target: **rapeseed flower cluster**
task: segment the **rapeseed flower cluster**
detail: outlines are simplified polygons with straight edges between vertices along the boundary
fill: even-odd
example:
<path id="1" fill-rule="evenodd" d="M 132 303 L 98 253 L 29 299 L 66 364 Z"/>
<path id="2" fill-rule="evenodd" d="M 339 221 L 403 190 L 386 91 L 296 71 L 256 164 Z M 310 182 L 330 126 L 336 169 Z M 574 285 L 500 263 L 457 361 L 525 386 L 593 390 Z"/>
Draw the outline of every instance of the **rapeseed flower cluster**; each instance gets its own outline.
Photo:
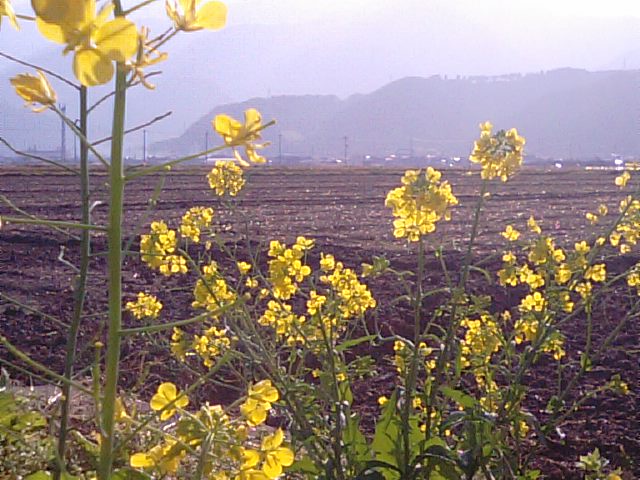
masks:
<path id="1" fill-rule="evenodd" d="M 231 340 L 227 335 L 227 330 L 212 326 L 204 331 L 202 335 L 195 335 L 193 341 L 192 347 L 195 352 L 202 360 L 205 367 L 209 368 L 213 367 L 215 360 L 231 347 Z"/>
<path id="2" fill-rule="evenodd" d="M 274 480 L 282 475 L 285 469 L 293 464 L 296 455 L 284 442 L 284 431 L 278 429 L 260 439 L 256 432 L 250 436 L 250 429 L 264 423 L 273 403 L 279 399 L 279 394 L 268 379 L 250 386 L 245 402 L 240 406 L 242 417 L 231 418 L 220 405 L 204 405 L 195 413 L 183 412 L 189 401 L 185 395 L 179 395 L 176 386 L 170 383 L 162 383 L 150 403 L 153 410 L 162 412 L 162 417 L 167 420 L 180 412 L 171 434 L 165 434 L 159 444 L 152 447 L 147 451 L 132 454 L 128 463 L 134 468 L 152 471 L 164 476 L 178 474 L 182 462 L 188 452 L 193 454 L 195 449 L 208 449 L 201 452 L 201 456 L 207 455 L 212 459 L 206 463 L 205 472 L 208 478 L 220 480 Z"/>
<path id="3" fill-rule="evenodd" d="M 291 298 L 298 290 L 298 284 L 311 274 L 311 269 L 305 262 L 305 255 L 313 246 L 313 240 L 308 240 L 304 237 L 298 237 L 295 244 L 289 248 L 284 244 L 276 240 L 271 241 L 268 255 L 271 259 L 268 263 L 269 274 L 268 278 L 273 290 L 273 295 L 276 299 L 287 300 Z"/>
<path id="4" fill-rule="evenodd" d="M 179 467 L 181 460 L 186 456 L 186 452 L 178 446 L 176 441 L 168 438 L 167 441 L 153 447 L 147 452 L 134 453 L 130 458 L 130 466 L 141 469 L 151 469 L 163 476 L 176 473 Z"/>
<path id="5" fill-rule="evenodd" d="M 242 450 L 243 462 L 241 469 L 240 478 L 269 480 L 279 478 L 283 472 L 283 467 L 287 467 L 292 465 L 294 461 L 294 452 L 287 447 L 282 446 L 284 439 L 284 432 L 279 428 L 272 434 L 265 437 L 262 441 L 260 446 L 260 450 L 246 449 Z"/>
<path id="6" fill-rule="evenodd" d="M 106 83 L 113 77 L 115 69 L 113 62 L 125 63 L 138 52 L 138 32 L 134 23 L 122 16 L 108 20 L 114 9 L 114 5 L 110 1 L 98 13 L 95 0 L 33 0 L 32 5 L 36 14 L 37 27 L 44 37 L 54 42 L 65 45 L 64 54 L 74 52 L 73 72 L 82 85 L 89 87 Z"/>
<path id="7" fill-rule="evenodd" d="M 195 243 L 199 243 L 202 230 L 209 227 L 213 219 L 214 213 L 213 208 L 197 207 L 192 207 L 183 215 L 180 227 L 180 233 L 183 238 L 188 238 Z"/>
<path id="8" fill-rule="evenodd" d="M 628 196 L 621 201 L 619 207 L 620 213 L 624 212 L 623 218 L 617 224 L 614 232 L 612 232 L 609 238 L 610 244 L 615 247 L 619 248 L 620 253 L 624 254 L 630 252 L 633 246 L 637 244 L 640 239 L 640 201 Z"/>
<path id="9" fill-rule="evenodd" d="M 169 229 L 164 221 L 154 221 L 151 225 L 151 233 L 141 235 L 140 246 L 141 259 L 152 268 L 157 269 L 164 275 L 183 273 L 187 273 L 186 259 L 180 255 L 176 255 L 175 252 L 178 246 L 176 231 Z"/>
<path id="10" fill-rule="evenodd" d="M 361 317 L 368 309 L 375 308 L 376 302 L 367 286 L 358 280 L 358 276 L 353 270 L 344 267 L 343 262 L 336 262 L 333 270 L 330 274 L 321 276 L 320 281 L 328 285 L 335 294 L 338 302 L 338 308 L 341 318 L 345 320 L 355 317 Z M 318 298 L 314 295 L 311 302 L 314 312 L 324 303 L 325 299 Z"/>
<path id="11" fill-rule="evenodd" d="M 507 131 L 501 130 L 494 134 L 492 134 L 493 125 L 489 122 L 485 122 L 480 125 L 481 134 L 479 139 L 475 142 L 474 149 L 469 158 L 471 162 L 480 164 L 482 169 L 481 173 L 481 177 L 486 180 L 490 180 L 497 177 L 504 182 L 520 169 L 523 161 L 523 150 L 525 143 L 524 137 L 520 136 L 515 128 L 513 128 Z"/>
<path id="12" fill-rule="evenodd" d="M 240 411 L 243 416 L 251 426 L 255 426 L 260 425 L 266 421 L 268 411 L 271 409 L 273 403 L 277 402 L 279 398 L 279 392 L 268 379 L 249 386 L 247 397 L 244 403 L 241 404 Z"/>
<path id="13" fill-rule="evenodd" d="M 194 300 L 192 303 L 193 308 L 200 308 L 211 312 L 213 318 L 217 318 L 221 315 L 221 311 L 235 303 L 237 299 L 237 293 L 231 289 L 223 276 L 219 271 L 216 262 L 212 261 L 210 264 L 202 267 L 202 275 L 197 282 L 194 291 Z"/>
<path id="14" fill-rule="evenodd" d="M 207 176 L 210 187 L 218 196 L 222 196 L 226 195 L 235 196 L 241 191 L 245 183 L 242 169 L 234 162 L 230 160 L 217 160 L 212 170 Z"/>
<path id="15" fill-rule="evenodd" d="M 628 181 L 632 178 L 628 171 L 624 171 L 620 176 L 616 177 L 614 181 L 615 185 L 621 188 L 623 188 L 627 185 Z"/>
<path id="16" fill-rule="evenodd" d="M 406 238 L 412 242 L 419 241 L 421 237 L 435 231 L 437 222 L 443 219 L 450 220 L 452 207 L 458 204 L 458 200 L 452 193 L 451 185 L 446 181 L 441 181 L 441 173 L 429 166 L 424 173 L 420 170 L 410 170 L 405 173 L 402 179 L 403 186 L 392 190 L 388 194 L 385 201 L 385 205 L 391 208 L 394 218 L 394 237 L 399 238 Z"/>
<path id="17" fill-rule="evenodd" d="M 305 317 L 301 315 L 297 315 L 292 312 L 292 306 L 275 300 L 270 300 L 264 313 L 259 319 L 258 322 L 260 325 L 272 327 L 279 339 L 285 340 L 288 344 L 292 345 L 297 342 L 304 343 L 304 337 L 300 335 L 302 329 L 305 322 Z"/>
<path id="18" fill-rule="evenodd" d="M 163 307 L 162 304 L 155 296 L 140 292 L 137 296 L 137 300 L 134 302 L 127 302 L 125 309 L 130 312 L 136 319 L 151 318 L 153 319 L 158 317 Z"/>
<path id="19" fill-rule="evenodd" d="M 490 363 L 493 354 L 500 350 L 502 334 L 500 328 L 494 318 L 488 314 L 481 314 L 478 319 L 474 319 L 466 318 L 461 321 L 461 327 L 465 328 L 465 335 L 461 342 L 461 359 L 463 366 L 476 368 L 485 366 Z"/>

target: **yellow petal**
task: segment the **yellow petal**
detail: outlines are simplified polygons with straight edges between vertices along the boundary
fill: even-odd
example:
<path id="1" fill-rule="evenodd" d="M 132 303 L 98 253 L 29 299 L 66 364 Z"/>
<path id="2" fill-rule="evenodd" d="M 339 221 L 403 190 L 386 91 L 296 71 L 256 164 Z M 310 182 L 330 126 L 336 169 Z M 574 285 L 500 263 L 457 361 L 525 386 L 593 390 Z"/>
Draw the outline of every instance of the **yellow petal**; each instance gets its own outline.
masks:
<path id="1" fill-rule="evenodd" d="M 284 439 L 284 435 L 283 431 L 279 427 L 273 434 L 268 436 L 263 439 L 261 448 L 263 451 L 276 450 L 282 443 Z"/>
<path id="2" fill-rule="evenodd" d="M 152 457 L 145 453 L 136 453 L 130 457 L 130 466 L 136 468 L 141 468 L 154 467 L 155 463 Z"/>
<path id="3" fill-rule="evenodd" d="M 292 465 L 295 459 L 294 452 L 288 448 L 284 447 L 278 449 L 275 453 L 279 462 L 286 467 Z"/>
<path id="4" fill-rule="evenodd" d="M 261 123 L 261 114 L 255 109 L 252 108 L 245 111 L 245 124 L 248 129 L 253 130 L 260 127 Z"/>
<path id="5" fill-rule="evenodd" d="M 97 50 L 92 48 L 77 50 L 74 58 L 73 69 L 75 75 L 84 86 L 91 86 L 100 85 L 108 82 L 113 77 L 114 71 L 114 67 L 112 61 L 107 57 L 103 55 Z"/>
<path id="6" fill-rule="evenodd" d="M 253 390 L 257 394 L 259 395 L 262 400 L 273 403 L 279 399 L 279 394 L 277 389 L 273 387 L 270 380 L 263 380 L 254 385 Z"/>
<path id="7" fill-rule="evenodd" d="M 158 394 L 168 399 L 169 401 L 175 399 L 177 395 L 177 387 L 173 383 L 169 382 L 164 382 L 158 386 Z"/>
<path id="8" fill-rule="evenodd" d="M 189 403 L 189 399 L 186 395 L 182 395 L 175 403 L 176 406 L 180 408 L 182 408 L 186 407 Z"/>
<path id="9" fill-rule="evenodd" d="M 196 7 L 196 0 L 178 0 L 178 2 L 182 10 L 185 14 L 190 11 L 194 11 Z"/>
<path id="10" fill-rule="evenodd" d="M 260 461 L 260 453 L 254 450 L 245 449 L 242 453 L 243 460 L 242 469 L 246 469 L 255 467 Z"/>
<path id="11" fill-rule="evenodd" d="M 226 24 L 227 12 L 227 8 L 224 3 L 217 1 L 213 1 L 205 4 L 196 12 L 196 25 L 201 28 L 215 30 L 223 28 Z"/>
<path id="12" fill-rule="evenodd" d="M 47 23 L 39 17 L 36 20 L 37 27 L 41 34 L 47 39 L 57 43 L 66 43 L 66 36 L 63 30 L 59 25 L 52 23 Z"/>
<path id="13" fill-rule="evenodd" d="M 95 0 L 31 0 L 32 7 L 37 17 L 45 22 L 57 24 L 68 29 L 76 28 L 87 23 L 95 17 L 95 13 L 96 5 Z"/>
<path id="14" fill-rule="evenodd" d="M 241 127 L 241 124 L 236 120 L 225 114 L 216 115 L 213 125 L 214 128 L 217 133 L 224 137 L 233 137 L 237 134 Z"/>
<path id="15" fill-rule="evenodd" d="M 2 16 L 7 16 L 11 24 L 16 30 L 20 30 L 16 17 L 15 12 L 11 4 L 8 0 L 0 0 L 0 27 L 2 20 Z"/>
<path id="16" fill-rule="evenodd" d="M 119 17 L 106 23 L 97 30 L 94 36 L 96 47 L 103 55 L 114 61 L 120 62 L 124 62 L 132 57 L 138 51 L 138 33 L 134 23 L 122 17 Z"/>
<path id="17" fill-rule="evenodd" d="M 263 471 L 269 479 L 274 479 L 280 476 L 282 472 L 282 466 L 275 456 L 268 454 L 263 465 Z"/>

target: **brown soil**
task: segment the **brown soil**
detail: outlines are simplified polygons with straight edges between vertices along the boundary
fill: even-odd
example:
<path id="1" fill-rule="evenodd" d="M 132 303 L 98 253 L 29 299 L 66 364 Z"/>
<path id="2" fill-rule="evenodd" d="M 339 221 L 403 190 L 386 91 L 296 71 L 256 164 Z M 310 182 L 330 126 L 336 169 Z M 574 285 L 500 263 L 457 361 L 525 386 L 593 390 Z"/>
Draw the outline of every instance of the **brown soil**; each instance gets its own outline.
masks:
<path id="1" fill-rule="evenodd" d="M 396 269 L 416 269 L 412 250 L 392 236 L 389 211 L 383 206 L 385 193 L 398 184 L 401 172 L 388 170 L 300 170 L 252 169 L 237 216 L 217 215 L 216 219 L 230 245 L 247 234 L 256 242 L 276 238 L 292 242 L 298 234 L 316 239 L 316 252 L 332 253 L 347 265 L 357 267 L 375 255 L 385 255 Z M 627 324 L 619 338 L 591 370 L 573 398 L 605 382 L 618 372 L 631 388 L 630 396 L 602 395 L 587 402 L 560 426 L 564 439 L 555 434 L 543 450 L 539 466 L 547 478 L 581 478 L 574 465 L 579 456 L 599 447 L 601 454 L 636 477 L 640 477 L 640 415 L 638 407 L 640 328 L 637 322 Z M 565 246 L 591 233 L 583 214 L 606 202 L 612 212 L 622 195 L 613 184 L 614 172 L 554 171 L 527 170 L 506 184 L 495 184 L 485 211 L 476 255 L 499 253 L 505 244 L 499 233 L 507 222 L 523 230 L 530 213 Z M 64 246 L 63 259 L 78 261 L 78 241 L 43 228 L 11 225 L 0 230 L 0 293 L 67 322 L 71 319 L 73 269 L 58 259 Z M 34 168 L 0 170 L 0 191 L 19 207 L 36 216 L 58 220 L 77 220 L 79 191 L 73 177 Z M 126 229 L 132 234 L 139 223 L 148 224 L 151 219 L 163 219 L 175 225 L 185 210 L 194 205 L 221 206 L 208 189 L 203 170 L 178 170 L 169 175 L 155 211 L 146 219 L 144 213 L 159 177 L 142 179 L 130 185 L 126 193 Z M 55 371 L 62 371 L 66 337 L 56 324 L 0 298 L 0 334 Z M 123 343 L 122 387 L 137 387 L 142 396 L 148 396 L 160 379 L 186 383 L 196 378 L 173 361 L 164 342 L 138 337 Z M 189 316 L 191 291 L 181 279 L 166 279 L 146 269 L 134 255 L 125 259 L 124 291 L 128 300 L 141 289 L 161 295 L 164 319 L 180 319 Z M 477 178 L 458 171 L 445 172 L 460 202 L 452 221 L 439 227 L 437 237 L 444 242 L 447 261 L 455 265 L 470 230 L 472 212 L 479 188 Z M 105 307 L 106 238 L 98 233 L 93 240 L 94 250 L 86 309 L 92 316 L 84 321 L 80 334 L 80 364 L 88 365 L 93 355 L 91 345 L 102 333 L 96 330 Z M 383 349 L 371 352 L 379 361 L 379 375 L 353 387 L 359 407 L 364 416 L 378 412 L 377 397 L 393 390 L 393 371 L 384 358 L 389 352 Z M 552 361 L 541 361 L 527 380 L 531 390 L 527 409 L 544 419 L 544 407 L 557 388 L 557 376 Z M 388 306 L 400 289 L 384 277 L 370 283 L 379 305 L 377 316 L 387 327 L 401 332 L 408 328 L 406 311 Z M 598 305 L 594 313 L 594 346 L 601 344 L 627 308 L 614 293 Z M 577 359 L 585 344 L 584 317 L 564 326 L 569 358 Z M 511 308 L 518 299 L 480 277 L 471 279 L 473 286 L 493 296 L 496 309 Z M 93 176 L 93 200 L 104 202 L 94 209 L 94 223 L 104 223 L 107 215 L 106 176 Z M 212 401 L 226 401 L 234 396 L 233 390 L 214 386 L 202 394 Z M 609 265 L 609 271 L 621 271 L 638 260 L 632 253 Z M 442 272 L 434 262 L 427 271 L 427 283 L 440 286 Z M 0 202 L 0 215 L 15 214 Z M 148 376 L 141 386 L 141 369 L 148 369 Z M 137 326 L 135 321 L 127 317 L 125 326 Z M 9 359 L 7 352 L 0 349 L 0 359 Z M 15 378 L 28 379 L 19 372 L 11 372 Z M 488 263 L 489 270 L 495 271 L 499 263 Z M 567 379 L 574 370 L 564 372 Z"/>

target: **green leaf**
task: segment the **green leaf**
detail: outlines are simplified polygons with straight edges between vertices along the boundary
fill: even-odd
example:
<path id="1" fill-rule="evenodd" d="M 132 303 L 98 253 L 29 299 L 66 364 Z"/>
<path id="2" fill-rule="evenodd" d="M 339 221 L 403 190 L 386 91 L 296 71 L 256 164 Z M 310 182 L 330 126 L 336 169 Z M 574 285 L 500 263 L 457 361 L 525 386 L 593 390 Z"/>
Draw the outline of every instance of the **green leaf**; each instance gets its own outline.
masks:
<path id="1" fill-rule="evenodd" d="M 440 390 L 443 394 L 465 408 L 473 408 L 477 403 L 476 399 L 469 395 L 463 392 L 446 386 L 441 386 Z"/>
<path id="2" fill-rule="evenodd" d="M 314 463 L 308 455 L 304 457 L 295 461 L 293 465 L 287 469 L 287 473 L 300 473 L 312 475 L 320 475 L 321 471 Z"/>
<path id="3" fill-rule="evenodd" d="M 398 460 L 400 456 L 401 443 L 398 413 L 396 408 L 397 398 L 397 389 L 386 404 L 378 421 L 376 424 L 375 433 L 371 446 L 372 450 L 374 451 L 376 460 L 398 468 L 399 464 Z M 388 480 L 399 478 L 391 472 L 385 474 L 385 478 Z"/>
<path id="4" fill-rule="evenodd" d="M 381 461 L 375 460 L 367 462 L 365 469 L 356 476 L 356 479 L 363 480 L 383 480 L 387 478 L 398 478 L 401 473 L 397 466 Z"/>
<path id="5" fill-rule="evenodd" d="M 50 472 L 44 471 L 40 471 L 36 472 L 25 477 L 25 480 L 48 480 L 52 478 L 52 474 Z"/>
<path id="6" fill-rule="evenodd" d="M 336 352 L 342 352 L 358 345 L 362 343 L 369 342 L 374 340 L 378 337 L 375 335 L 370 335 L 348 340 L 346 341 L 335 347 Z"/>
<path id="7" fill-rule="evenodd" d="M 128 468 L 122 468 L 124 469 L 119 469 L 113 472 L 110 478 L 113 480 L 152 480 L 153 477 L 141 471 L 135 470 Z"/>
<path id="8" fill-rule="evenodd" d="M 343 434 L 343 440 L 347 454 L 350 457 L 357 463 L 365 462 L 371 460 L 371 454 L 365 437 L 361 432 L 359 426 L 359 418 L 352 414 L 348 419 Z"/>

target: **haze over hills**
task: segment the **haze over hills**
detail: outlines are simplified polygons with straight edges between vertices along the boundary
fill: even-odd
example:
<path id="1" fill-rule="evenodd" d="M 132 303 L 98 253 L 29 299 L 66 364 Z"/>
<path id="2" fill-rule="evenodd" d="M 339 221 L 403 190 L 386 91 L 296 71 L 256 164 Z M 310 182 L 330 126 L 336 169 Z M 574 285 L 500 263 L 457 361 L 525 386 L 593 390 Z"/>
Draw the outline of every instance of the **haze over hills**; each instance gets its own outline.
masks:
<path id="1" fill-rule="evenodd" d="M 127 124 L 129 128 L 171 110 L 172 116 L 147 129 L 150 143 L 181 136 L 197 117 L 210 117 L 210 111 L 218 106 L 244 102 L 250 98 L 264 98 L 258 102 L 272 102 L 273 113 L 264 113 L 282 121 L 269 135 L 283 134 L 285 153 L 336 155 L 343 151 L 342 136 L 349 135 L 353 150 L 388 149 L 424 149 L 463 144 L 475 135 L 477 117 L 502 119 L 494 107 L 485 113 L 468 104 L 474 92 L 450 82 L 459 75 L 497 75 L 510 72 L 541 72 L 568 66 L 593 70 L 640 69 L 640 20 L 636 15 L 589 17 L 586 6 L 573 11 L 564 3 L 542 8 L 543 0 L 523 2 L 460 0 L 453 2 L 426 2 L 422 0 L 381 0 L 377 2 L 328 0 L 322 3 L 293 0 L 229 0 L 230 25 L 222 31 L 179 35 L 168 45 L 169 60 L 157 66 L 164 74 L 153 78 L 157 91 L 132 90 L 128 103 Z M 29 70 L 0 58 L 0 135 L 8 137 L 17 146 L 36 145 L 40 150 L 59 147 L 58 122 L 51 113 L 36 115 L 23 108 L 5 78 Z M 20 33 L 4 27 L 0 33 L 0 50 L 70 76 L 71 56 L 61 56 L 62 47 L 41 39 L 33 25 L 23 21 Z M 421 114 L 389 109 L 387 126 L 379 114 L 387 105 L 383 96 L 403 98 L 396 90 L 413 91 L 413 83 L 393 82 L 406 77 L 429 77 L 435 74 L 448 75 L 449 80 L 438 87 L 433 80 L 429 84 L 435 93 L 443 88 L 446 96 L 414 100 L 424 108 Z M 109 101 L 92 115 L 90 138 L 107 137 L 111 123 Z M 164 30 L 168 24 L 162 1 L 155 3 L 140 21 L 156 33 Z M 54 81 L 60 100 L 72 113 L 78 107 L 74 92 Z M 330 99 L 299 100 L 301 113 L 290 112 L 293 100 L 279 99 L 275 96 L 307 96 L 337 95 Z M 127 139 L 126 155 L 141 155 L 142 132 L 138 132 Z M 512 115 L 525 108 L 545 110 L 545 103 L 525 106 L 513 93 Z M 440 124 L 423 124 L 421 115 L 439 111 Z M 377 113 L 375 125 L 363 114 L 369 101 Z M 456 126 L 452 114 L 477 112 L 461 119 L 470 124 Z M 542 153 L 556 138 L 541 132 Z M 282 124 L 290 116 L 309 119 L 307 123 Z M 94 100 L 106 93 L 108 88 L 96 88 L 89 93 Z M 17 10 L 28 9 L 29 0 L 15 0 Z M 420 117 L 415 122 L 402 123 L 413 115 Z M 198 149 L 204 145 L 204 136 L 199 134 Z M 440 101 L 454 102 L 447 109 Z M 457 98 L 457 88 L 467 96 Z M 369 126 L 372 133 L 360 135 Z M 561 147 L 559 151 L 571 152 L 571 148 Z M 416 87 L 415 94 L 425 94 Z"/>
<path id="2" fill-rule="evenodd" d="M 624 155 L 640 154 L 640 137 L 638 129 L 640 70 L 626 71 L 591 72 L 573 69 L 561 69 L 537 74 L 491 77 L 430 78 L 410 77 L 393 82 L 367 95 L 355 95 L 341 101 L 337 96 L 277 96 L 269 98 L 258 98 L 217 107 L 190 126 L 182 136 L 152 145 L 153 151 L 160 154 L 182 154 L 203 149 L 207 132 L 211 132 L 211 120 L 219 113 L 227 113 L 240 118 L 245 108 L 254 107 L 261 111 L 265 121 L 275 117 L 279 123 L 265 132 L 265 138 L 273 143 L 267 153 L 273 157 L 277 155 L 278 135 L 282 136 L 282 150 L 287 154 L 343 158 L 344 136 L 348 137 L 349 153 L 354 156 L 369 154 L 380 155 L 411 151 L 417 155 L 432 153 L 463 156 L 469 153 L 479 122 L 490 120 L 499 128 L 517 127 L 528 140 L 527 151 L 538 156 L 561 158 L 609 157 L 613 153 Z"/>

